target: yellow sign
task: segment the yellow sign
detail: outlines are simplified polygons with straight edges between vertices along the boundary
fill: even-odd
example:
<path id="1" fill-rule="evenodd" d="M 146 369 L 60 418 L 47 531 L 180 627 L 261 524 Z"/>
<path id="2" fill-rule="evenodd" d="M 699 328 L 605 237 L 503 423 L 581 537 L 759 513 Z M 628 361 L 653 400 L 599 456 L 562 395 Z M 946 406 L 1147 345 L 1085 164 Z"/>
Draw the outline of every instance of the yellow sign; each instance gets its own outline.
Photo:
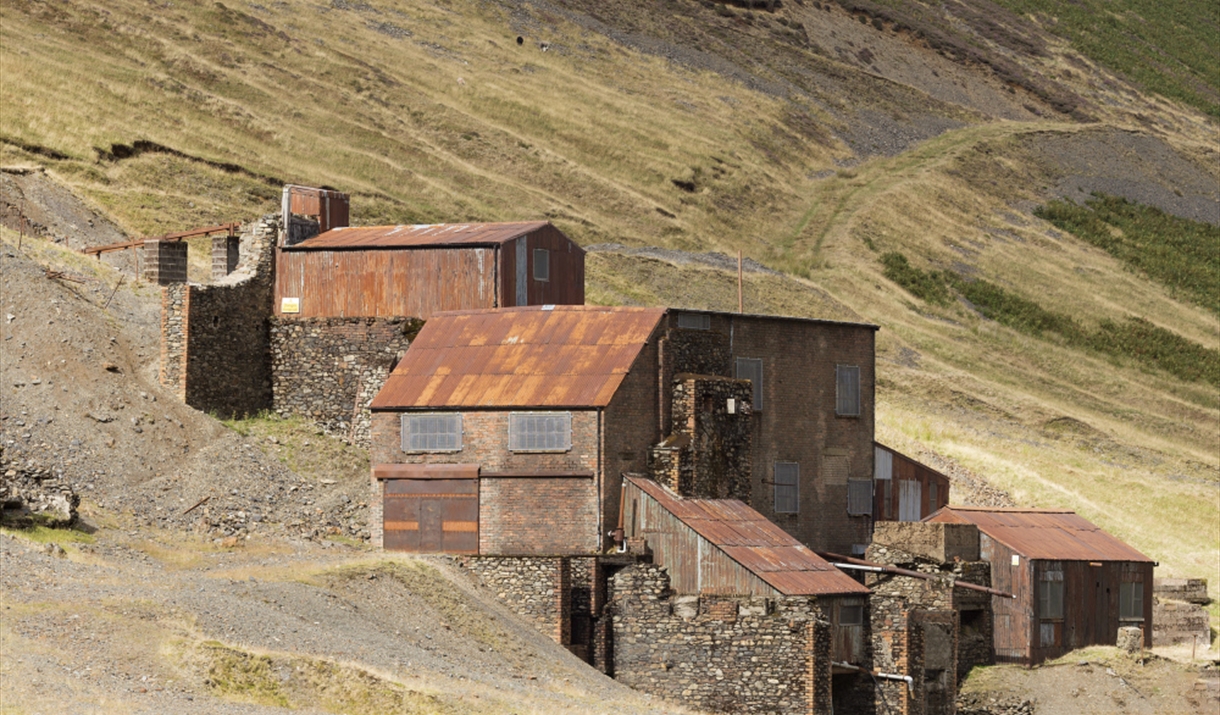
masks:
<path id="1" fill-rule="evenodd" d="M 281 313 L 286 314 L 298 314 L 300 311 L 300 299 L 295 297 L 291 298 L 286 297 L 281 299 Z"/>

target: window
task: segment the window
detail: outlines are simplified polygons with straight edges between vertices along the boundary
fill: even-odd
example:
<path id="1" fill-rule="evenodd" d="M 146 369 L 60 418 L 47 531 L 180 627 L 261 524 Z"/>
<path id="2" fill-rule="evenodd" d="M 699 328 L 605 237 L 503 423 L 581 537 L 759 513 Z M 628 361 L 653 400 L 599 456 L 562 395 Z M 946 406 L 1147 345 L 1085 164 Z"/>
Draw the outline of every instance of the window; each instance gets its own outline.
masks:
<path id="1" fill-rule="evenodd" d="M 858 416 L 860 412 L 860 372 L 858 366 L 837 365 L 836 370 L 836 414 L 842 416 Z"/>
<path id="2" fill-rule="evenodd" d="M 841 602 L 839 606 L 839 626 L 859 626 L 863 624 L 864 608 L 862 604 L 853 600 Z"/>
<path id="3" fill-rule="evenodd" d="M 549 281 L 549 250 L 545 249 L 534 249 L 533 254 L 533 276 L 536 281 L 546 282 Z"/>
<path id="4" fill-rule="evenodd" d="M 462 450 L 463 423 L 461 414 L 408 414 L 402 416 L 402 449 L 406 452 L 435 452 L 458 451 Z"/>
<path id="5" fill-rule="evenodd" d="M 776 513 L 797 513 L 799 502 L 799 464 L 790 462 L 775 462 L 774 467 L 774 488 L 775 504 L 774 508 Z"/>
<path id="6" fill-rule="evenodd" d="M 706 314 L 686 313 L 679 313 L 677 319 L 678 327 L 684 329 L 710 330 L 710 315 Z"/>
<path id="7" fill-rule="evenodd" d="M 1063 571 L 1058 568 L 1049 568 L 1040 576 L 1039 589 L 1039 619 L 1062 619 L 1064 615 L 1064 592 Z"/>
<path id="8" fill-rule="evenodd" d="M 571 449 L 571 412 L 533 412 L 531 413 L 511 413 L 509 419 L 509 450 L 529 452 L 563 452 Z"/>
<path id="9" fill-rule="evenodd" d="M 763 410 L 763 363 L 762 359 L 746 358 L 737 358 L 735 375 L 736 379 L 747 379 L 751 381 L 753 386 L 752 409 L 757 412 Z"/>
<path id="10" fill-rule="evenodd" d="M 893 453 L 879 446 L 875 446 L 875 463 L 874 478 L 877 480 L 891 480 L 893 471 Z"/>
<path id="11" fill-rule="evenodd" d="M 1120 620 L 1144 620 L 1143 587 L 1143 582 L 1125 582 L 1119 584 L 1119 614 Z"/>
<path id="12" fill-rule="evenodd" d="M 871 515 L 873 498 L 872 481 L 867 480 L 848 479 L 848 515 Z"/>

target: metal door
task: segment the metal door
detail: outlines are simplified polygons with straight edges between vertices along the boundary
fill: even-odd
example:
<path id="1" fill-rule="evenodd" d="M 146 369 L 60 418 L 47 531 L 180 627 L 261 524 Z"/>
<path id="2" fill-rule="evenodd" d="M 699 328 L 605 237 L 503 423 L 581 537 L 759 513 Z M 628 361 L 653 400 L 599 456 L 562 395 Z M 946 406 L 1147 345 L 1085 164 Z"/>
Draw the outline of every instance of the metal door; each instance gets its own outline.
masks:
<path id="1" fill-rule="evenodd" d="M 407 478 L 409 479 L 384 479 L 384 549 L 426 553 L 478 553 L 478 478 L 451 479 Z"/>
<path id="2" fill-rule="evenodd" d="M 922 518 L 921 511 L 922 490 L 920 481 L 910 480 L 899 480 L 899 521 L 918 521 Z"/>

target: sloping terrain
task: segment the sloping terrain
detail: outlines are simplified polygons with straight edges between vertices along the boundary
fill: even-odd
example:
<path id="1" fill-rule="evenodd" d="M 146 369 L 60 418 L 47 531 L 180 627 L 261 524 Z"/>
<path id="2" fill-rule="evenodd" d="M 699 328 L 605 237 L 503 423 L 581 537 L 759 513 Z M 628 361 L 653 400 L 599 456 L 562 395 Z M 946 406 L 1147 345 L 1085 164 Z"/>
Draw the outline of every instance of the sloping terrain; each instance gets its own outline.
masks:
<path id="1" fill-rule="evenodd" d="M 0 9 L 0 165 L 38 166 L 119 232 L 146 235 L 256 216 L 275 209 L 283 181 L 351 191 L 359 224 L 546 218 L 587 247 L 590 301 L 735 309 L 737 250 L 752 260 L 745 279 L 745 309 L 878 323 L 878 439 L 942 466 L 956 478 L 954 499 L 1073 508 L 1161 562 L 1157 575 L 1220 578 L 1220 397 L 1214 382 L 1173 372 L 1128 343 L 1119 351 L 1087 340 L 1131 325 L 1214 366 L 1220 346 L 1220 324 L 1213 309 L 1101 247 L 1039 217 L 1053 199 L 1083 203 L 1100 191 L 1213 227 L 1220 224 L 1215 3 L 1200 2 L 971 0 L 936 3 L 861 0 L 760 2 L 540 0 L 520 3 L 482 0 L 176 3 L 13 0 Z M 146 288 L 121 288 L 104 311 L 107 330 L 81 331 L 76 318 L 105 304 L 118 275 L 72 266 L 84 283 L 51 280 L 15 254 L 2 267 L 24 277 L 5 331 L 0 364 L 5 436 L 25 460 L 77 439 L 72 467 L 151 510 L 144 519 L 163 524 L 170 507 L 215 493 L 208 518 L 240 512 L 289 523 L 351 500 L 331 526 L 351 536 L 362 528 L 356 477 L 339 477 L 333 495 L 297 501 L 303 479 L 156 388 L 155 300 Z M 53 220 L 34 214 L 43 236 L 69 246 L 106 242 L 75 219 Z M 58 200 L 3 174 L 1 208 L 8 228 L 23 206 Z M 1029 328 L 995 306 L 1069 324 L 1067 332 Z M 252 511 L 245 486 L 255 473 L 278 486 Z M 1203 231 L 1202 250 L 1220 249 Z"/>

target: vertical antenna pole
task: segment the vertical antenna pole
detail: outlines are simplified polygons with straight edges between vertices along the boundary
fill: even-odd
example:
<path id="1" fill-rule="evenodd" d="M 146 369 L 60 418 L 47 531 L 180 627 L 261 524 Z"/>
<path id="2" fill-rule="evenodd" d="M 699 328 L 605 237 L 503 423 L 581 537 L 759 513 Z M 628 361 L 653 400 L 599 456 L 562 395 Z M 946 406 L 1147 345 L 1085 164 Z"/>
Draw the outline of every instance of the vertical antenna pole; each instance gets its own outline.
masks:
<path id="1" fill-rule="evenodd" d="M 739 314 L 744 313 L 743 290 L 743 261 L 742 252 L 739 248 L 738 263 L 738 310 Z"/>

